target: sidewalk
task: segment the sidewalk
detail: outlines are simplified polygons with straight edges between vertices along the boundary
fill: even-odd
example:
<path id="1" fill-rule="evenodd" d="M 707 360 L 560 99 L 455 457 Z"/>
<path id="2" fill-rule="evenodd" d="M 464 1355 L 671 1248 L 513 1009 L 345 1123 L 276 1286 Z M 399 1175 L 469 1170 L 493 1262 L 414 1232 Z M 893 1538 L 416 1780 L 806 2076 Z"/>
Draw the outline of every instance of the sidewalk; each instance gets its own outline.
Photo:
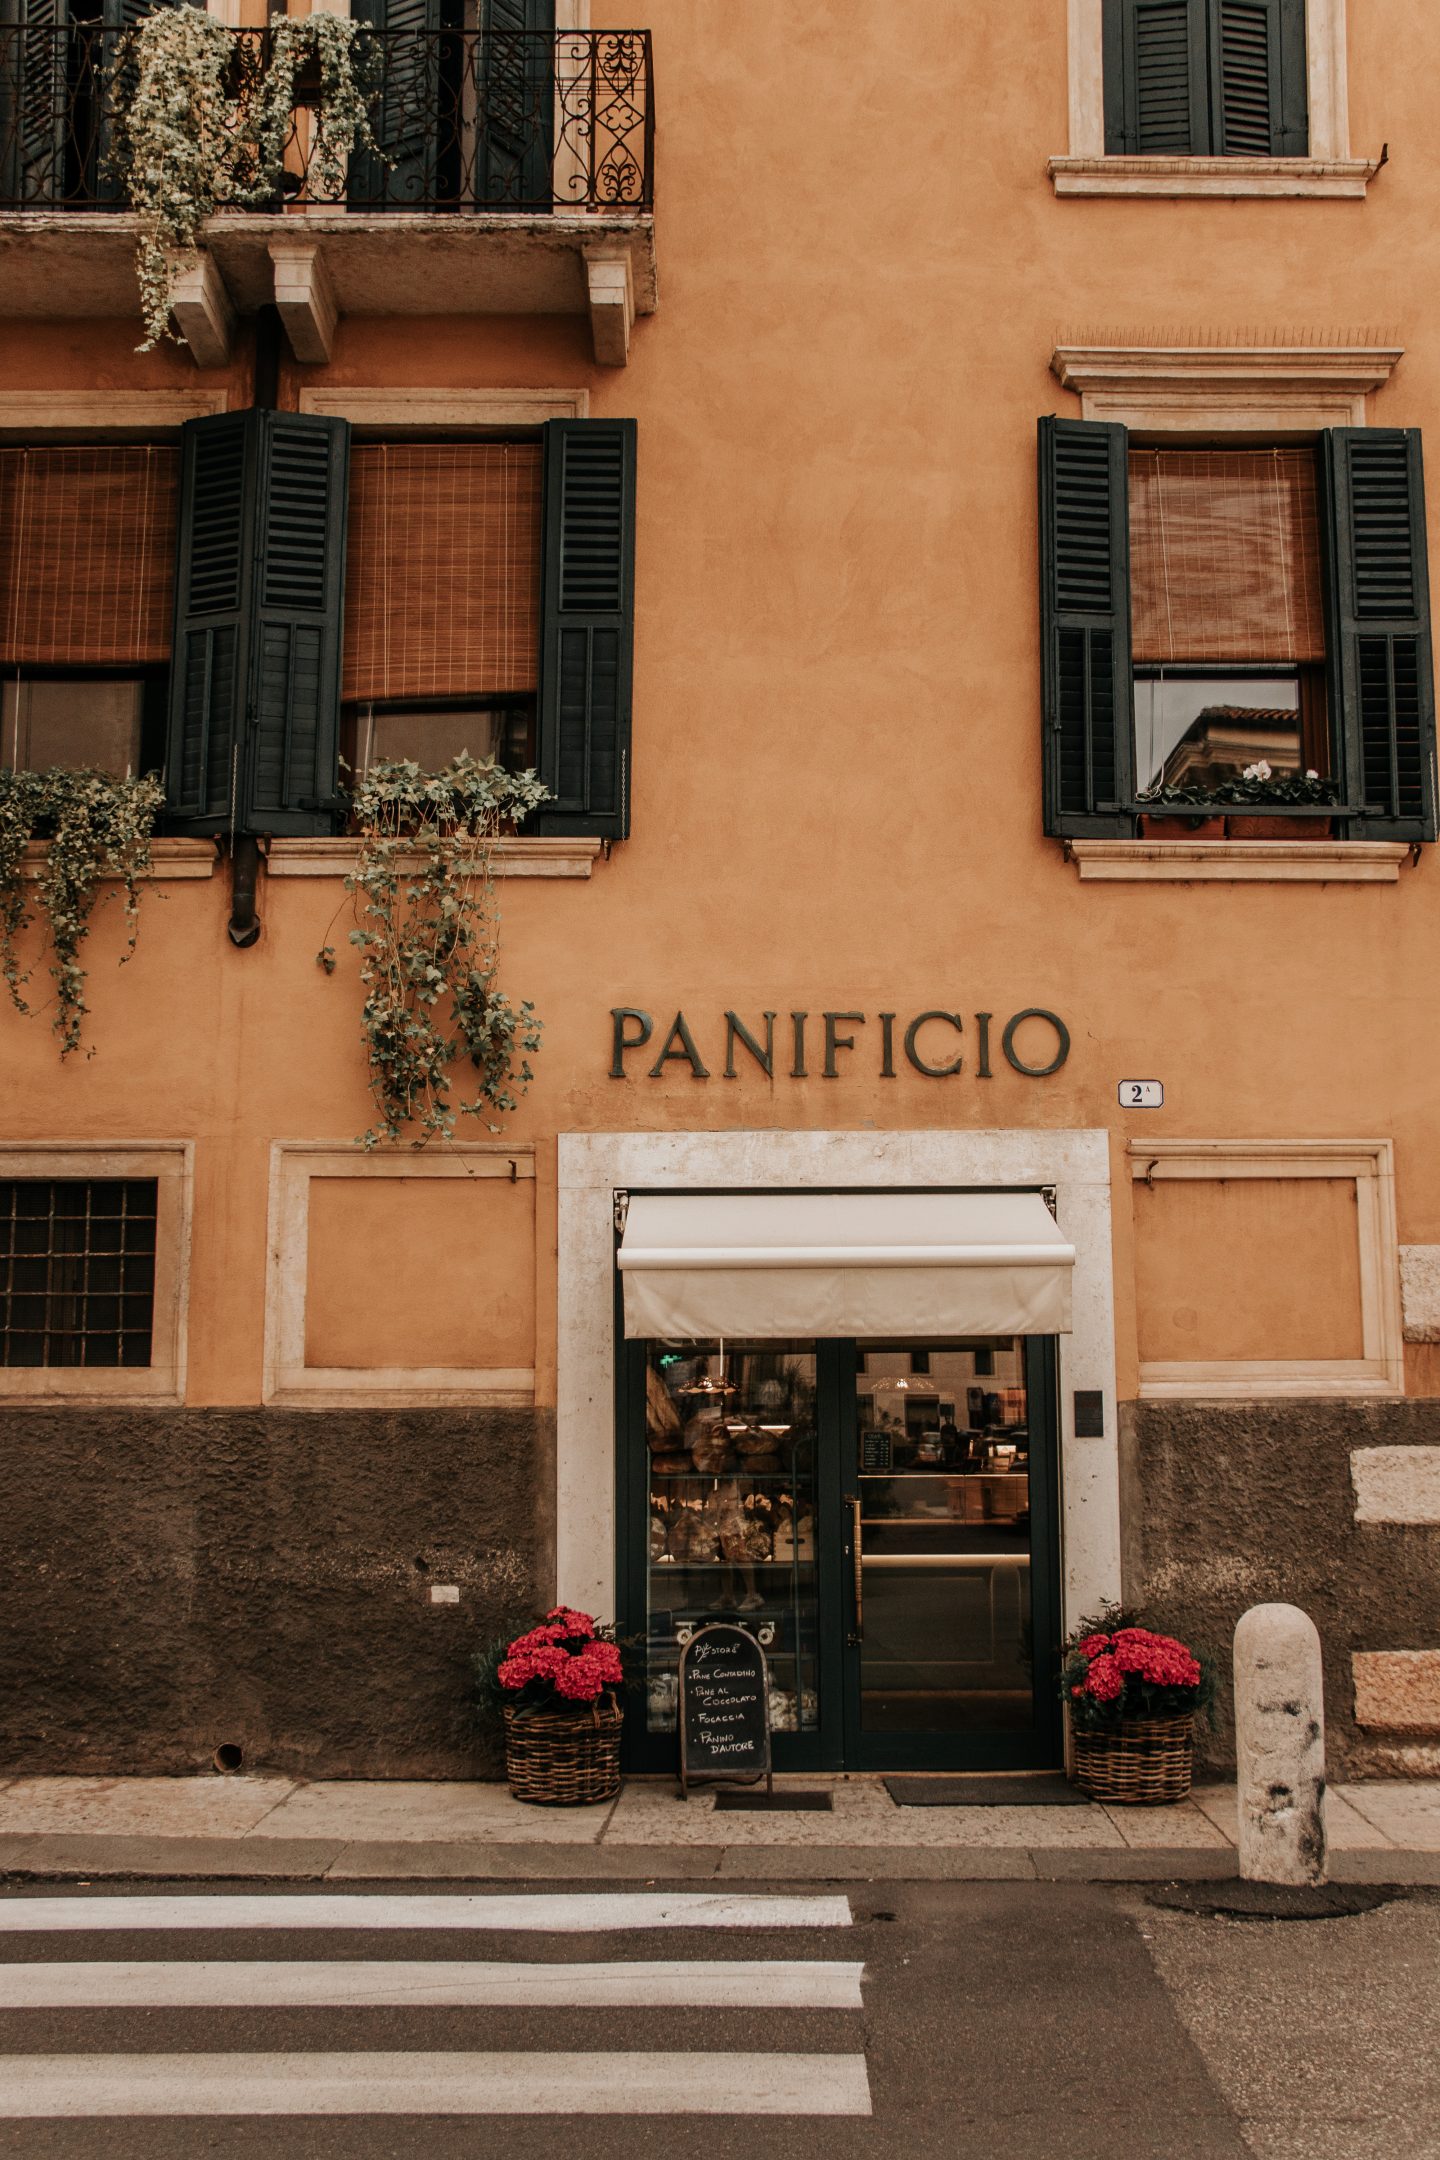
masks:
<path id="1" fill-rule="evenodd" d="M 300 1881 L 483 1879 L 992 1879 L 1089 1880 L 1224 1879 L 1236 1874 L 1234 1788 L 1203 1786 L 1181 1807 L 1142 1809 L 1097 1806 L 899 1807 L 879 1778 L 806 1776 L 775 1783 L 832 1795 L 831 1813 L 717 1813 L 710 1790 L 682 1802 L 670 1780 L 631 1780 L 613 1804 L 555 1812 L 519 1805 L 502 1785 L 476 1783 L 324 1782 L 219 1774 L 182 1778 L 0 1777 L 0 1874 L 15 1877 L 267 1878 Z M 1327 1798 L 1331 1877 L 1339 1882 L 1440 1885 L 1440 1782 L 1375 1782 L 1334 1787 Z"/>

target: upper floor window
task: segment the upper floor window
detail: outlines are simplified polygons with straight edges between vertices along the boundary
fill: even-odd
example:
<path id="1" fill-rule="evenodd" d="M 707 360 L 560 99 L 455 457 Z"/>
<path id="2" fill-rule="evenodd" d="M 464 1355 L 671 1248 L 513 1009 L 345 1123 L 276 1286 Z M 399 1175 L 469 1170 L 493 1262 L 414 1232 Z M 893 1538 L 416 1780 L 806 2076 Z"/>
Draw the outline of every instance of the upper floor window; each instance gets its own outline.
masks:
<path id="1" fill-rule="evenodd" d="M 57 765 L 93 765 L 118 774 L 158 768 L 163 761 L 165 691 L 172 630 L 179 452 L 173 445 L 119 446 L 0 448 L 0 764 L 32 770 Z"/>
<path id="2" fill-rule="evenodd" d="M 1105 0 L 1104 27 L 1105 149 L 1113 155 L 1271 157 L 1304 157 L 1309 150 L 1305 0 Z"/>
<path id="3" fill-rule="evenodd" d="M 1319 783 L 1298 814 L 1335 822 L 1341 837 L 1418 841 L 1436 837 L 1435 719 L 1419 431 L 1333 427 L 1309 445 L 1174 447 L 1134 443 L 1120 424 L 1050 419 L 1040 423 L 1047 831 L 1093 838 L 1131 836 L 1160 789 L 1233 808 L 1234 783 L 1263 767 L 1283 800 L 1284 782 Z"/>

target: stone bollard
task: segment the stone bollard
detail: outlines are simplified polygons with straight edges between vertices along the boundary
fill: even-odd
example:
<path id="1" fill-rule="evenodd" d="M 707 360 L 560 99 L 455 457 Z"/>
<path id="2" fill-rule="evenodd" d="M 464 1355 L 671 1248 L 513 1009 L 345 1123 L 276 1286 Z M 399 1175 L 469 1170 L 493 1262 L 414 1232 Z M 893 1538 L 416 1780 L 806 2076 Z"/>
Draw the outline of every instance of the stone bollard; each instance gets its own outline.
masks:
<path id="1" fill-rule="evenodd" d="M 1269 1603 L 1248 1609 L 1236 1628 L 1234 1651 L 1240 1873 L 1246 1879 L 1285 1885 L 1315 1885 L 1326 1880 L 1326 1837 L 1323 1813 L 1325 1770 L 1321 1645 L 1315 1625 L 1303 1611 L 1289 1604 Z"/>

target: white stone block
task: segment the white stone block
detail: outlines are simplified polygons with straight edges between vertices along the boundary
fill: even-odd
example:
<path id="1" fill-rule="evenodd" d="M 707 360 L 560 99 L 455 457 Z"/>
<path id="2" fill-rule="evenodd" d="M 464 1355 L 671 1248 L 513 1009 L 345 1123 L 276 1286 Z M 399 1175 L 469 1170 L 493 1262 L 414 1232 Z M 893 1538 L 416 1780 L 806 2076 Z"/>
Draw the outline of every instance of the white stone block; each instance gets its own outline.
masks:
<path id="1" fill-rule="evenodd" d="M 1355 1449 L 1351 1455 L 1351 1474 L 1355 1497 L 1355 1521 L 1365 1523 L 1426 1524 L 1440 1525 L 1440 1447 L 1415 1445 Z"/>
<path id="2" fill-rule="evenodd" d="M 434 1605 L 457 1605 L 460 1601 L 460 1591 L 458 1585 L 434 1584 L 430 1586 L 430 1602 Z"/>
<path id="3" fill-rule="evenodd" d="M 1399 1251 L 1405 1340 L 1415 1342 L 1440 1342 L 1440 1245 L 1401 1245 Z"/>

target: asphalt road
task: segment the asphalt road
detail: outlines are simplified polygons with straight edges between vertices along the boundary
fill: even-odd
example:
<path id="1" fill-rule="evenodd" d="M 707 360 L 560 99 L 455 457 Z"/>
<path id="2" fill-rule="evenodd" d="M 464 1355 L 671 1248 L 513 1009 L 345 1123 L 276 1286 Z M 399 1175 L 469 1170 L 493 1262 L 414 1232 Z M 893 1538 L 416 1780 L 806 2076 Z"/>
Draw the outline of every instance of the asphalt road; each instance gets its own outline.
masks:
<path id="1" fill-rule="evenodd" d="M 491 2153 L 509 2160 L 633 2160 L 681 2152 L 698 2160 L 871 2160 L 897 2153 L 1032 2160 L 1440 2160 L 1440 1899 L 1422 1892 L 1356 1918 L 1309 1923 L 1239 1922 L 1154 1909 L 1135 1885 L 890 1882 L 874 1885 L 727 1885 L 721 1906 L 690 1886 L 506 1885 L 478 1912 L 453 1883 L 334 1893 L 316 1909 L 291 1885 L 9 1885 L 0 1896 L 0 2153 L 53 2160 L 187 2160 L 201 2154 L 448 2160 Z"/>

